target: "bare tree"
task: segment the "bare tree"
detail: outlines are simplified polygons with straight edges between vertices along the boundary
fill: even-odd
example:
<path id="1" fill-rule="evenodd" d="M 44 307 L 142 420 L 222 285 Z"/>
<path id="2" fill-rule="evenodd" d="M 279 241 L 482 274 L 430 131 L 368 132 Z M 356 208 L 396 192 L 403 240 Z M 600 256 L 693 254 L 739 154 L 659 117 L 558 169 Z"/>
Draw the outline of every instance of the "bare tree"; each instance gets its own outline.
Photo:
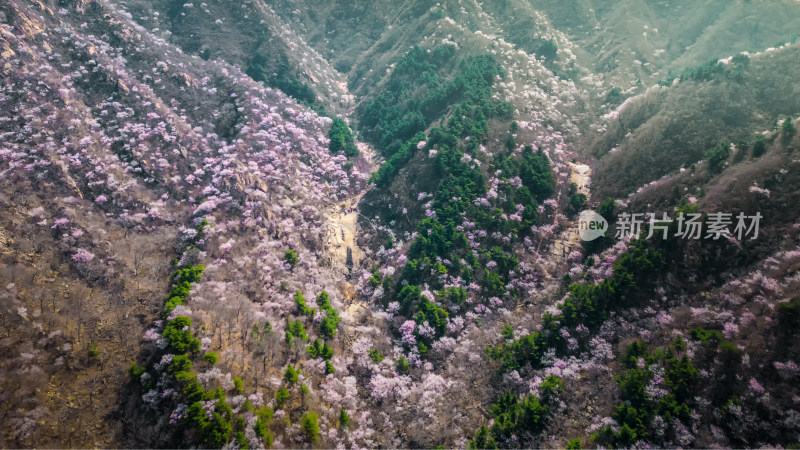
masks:
<path id="1" fill-rule="evenodd" d="M 77 328 L 77 332 L 76 341 L 80 341 L 81 337 L 81 331 L 91 314 L 93 290 L 80 283 L 74 283 L 69 286 L 69 295 L 70 301 L 69 310 L 76 316 L 77 320 L 76 324 Z"/>

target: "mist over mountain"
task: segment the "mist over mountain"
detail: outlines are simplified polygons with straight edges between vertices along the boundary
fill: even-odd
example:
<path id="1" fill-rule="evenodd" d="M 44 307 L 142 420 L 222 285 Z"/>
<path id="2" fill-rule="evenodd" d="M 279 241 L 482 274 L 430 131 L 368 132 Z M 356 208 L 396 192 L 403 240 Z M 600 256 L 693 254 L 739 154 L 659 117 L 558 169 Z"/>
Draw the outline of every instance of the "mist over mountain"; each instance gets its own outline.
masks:
<path id="1" fill-rule="evenodd" d="M 432 1 L 333 0 L 329 1 L 7 0 L 0 7 L 0 448 L 392 448 L 787 447 L 800 445 L 800 295 L 800 122 L 800 2 L 788 0 Z"/>

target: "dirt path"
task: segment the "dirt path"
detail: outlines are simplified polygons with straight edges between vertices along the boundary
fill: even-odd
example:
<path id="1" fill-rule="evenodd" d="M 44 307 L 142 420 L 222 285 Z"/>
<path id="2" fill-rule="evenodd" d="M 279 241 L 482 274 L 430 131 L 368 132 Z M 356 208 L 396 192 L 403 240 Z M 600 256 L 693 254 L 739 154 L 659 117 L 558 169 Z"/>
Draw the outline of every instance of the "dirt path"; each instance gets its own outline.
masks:
<path id="1" fill-rule="evenodd" d="M 549 249 L 549 253 L 557 262 L 564 263 L 571 252 L 581 249 L 582 243 L 578 231 L 577 216 L 556 237 Z M 591 170 L 589 166 L 582 164 L 569 163 L 571 172 L 570 171 L 569 183 L 575 183 L 578 187 L 578 192 L 587 196 L 586 204 L 590 204 L 590 196 Z"/>
<path id="2" fill-rule="evenodd" d="M 356 241 L 359 232 L 358 219 L 358 205 L 366 190 L 337 204 L 327 215 L 327 228 L 325 234 L 325 246 L 330 256 L 332 267 L 344 274 L 348 273 L 348 252 L 350 252 L 352 260 L 352 267 L 357 267 L 364 257 L 364 252 L 357 246 Z M 377 167 L 374 163 L 374 151 L 369 145 L 358 142 L 360 152 L 370 165 L 370 171 Z"/>
<path id="3" fill-rule="evenodd" d="M 347 254 L 349 250 L 351 253 L 353 267 L 357 267 L 359 262 L 363 259 L 364 254 L 356 244 L 355 240 L 358 233 L 358 226 L 357 222 L 358 214 L 357 206 L 363 194 L 339 204 L 336 211 L 331 212 L 328 216 L 328 225 L 326 235 L 326 247 L 331 255 L 333 266 L 346 272 Z"/>

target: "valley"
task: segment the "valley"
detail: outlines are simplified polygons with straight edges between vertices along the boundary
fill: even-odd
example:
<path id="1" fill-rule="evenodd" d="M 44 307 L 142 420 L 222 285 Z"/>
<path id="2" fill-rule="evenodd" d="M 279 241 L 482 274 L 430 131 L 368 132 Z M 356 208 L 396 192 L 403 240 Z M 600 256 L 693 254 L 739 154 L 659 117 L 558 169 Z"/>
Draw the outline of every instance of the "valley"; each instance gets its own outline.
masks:
<path id="1" fill-rule="evenodd" d="M 800 223 L 799 118 L 800 4 L 789 0 L 670 0 L 491 1 L 265 0 L 182 2 L 174 0 L 7 0 L 0 10 L 0 448 L 743 448 L 799 445 Z M 683 237 L 684 217 L 734 222 L 738 214 L 762 217 L 758 234 Z M 621 216 L 665 212 L 669 218 L 644 225 L 667 238 L 616 239 Z M 590 242 L 579 238 L 578 215 L 590 208 L 609 220 L 608 233 Z"/>

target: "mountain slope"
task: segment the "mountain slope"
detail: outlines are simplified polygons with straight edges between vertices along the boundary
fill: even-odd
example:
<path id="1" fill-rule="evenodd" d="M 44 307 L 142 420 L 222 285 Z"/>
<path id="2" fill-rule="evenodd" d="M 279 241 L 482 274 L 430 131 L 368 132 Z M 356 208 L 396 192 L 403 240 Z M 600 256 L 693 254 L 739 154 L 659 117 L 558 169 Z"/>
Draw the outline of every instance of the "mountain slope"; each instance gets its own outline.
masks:
<path id="1" fill-rule="evenodd" d="M 782 44 L 798 26 L 798 2 L 782 1 L 552 1 L 360 1 L 251 0 L 240 3 L 120 0 L 11 0 L 0 5 L 0 206 L 0 348 L 0 442 L 7 447 L 445 447 L 449 448 L 791 446 L 798 440 L 797 395 L 798 268 L 797 83 L 798 44 Z M 712 221 L 716 212 L 762 217 L 758 237 L 680 238 L 681 213 Z M 665 226 L 670 239 L 614 239 L 621 214 L 667 213 Z M 611 222 L 608 236 L 582 245 L 577 236 L 578 213 L 591 205 Z"/>
<path id="2" fill-rule="evenodd" d="M 3 110 L 12 113 L 3 120 L 3 209 L 12 213 L 4 218 L 4 318 L 8 327 L 3 346 L 10 350 L 4 360 L 6 404 L 3 424 L 12 445 L 114 445 L 124 441 L 119 419 L 112 420 L 113 427 L 87 427 L 123 414 L 119 399 L 126 395 L 109 387 L 123 385 L 130 362 L 147 347 L 141 337 L 159 312 L 171 269 L 169 262 L 198 215 L 213 223 L 213 211 L 221 212 L 213 230 L 227 230 L 224 242 L 209 231 L 207 252 L 219 252 L 218 264 L 224 264 L 222 254 L 236 247 L 258 252 L 261 266 L 274 258 L 280 267 L 284 249 L 293 248 L 306 261 L 300 270 L 325 271 L 310 255 L 320 252 L 324 212 L 304 205 L 329 205 L 361 187 L 366 175 L 358 173 L 360 163 L 348 174 L 342 167 L 346 158 L 328 154 L 326 133 L 331 120 L 300 106 L 283 94 L 260 86 L 235 67 L 188 56 L 141 28 L 115 5 L 95 2 L 62 6 L 11 2 L 5 5 Z M 123 435 L 134 445 L 161 442 L 161 438 L 128 431 Z M 254 277 L 249 296 L 264 292 L 265 285 Z M 321 282 L 335 283 L 329 275 L 314 275 Z M 64 433 L 44 431 L 61 423 Z M 24 380 L 20 376 L 28 371 L 37 375 Z M 269 246 L 258 246 L 259 239 L 268 239 Z"/>

